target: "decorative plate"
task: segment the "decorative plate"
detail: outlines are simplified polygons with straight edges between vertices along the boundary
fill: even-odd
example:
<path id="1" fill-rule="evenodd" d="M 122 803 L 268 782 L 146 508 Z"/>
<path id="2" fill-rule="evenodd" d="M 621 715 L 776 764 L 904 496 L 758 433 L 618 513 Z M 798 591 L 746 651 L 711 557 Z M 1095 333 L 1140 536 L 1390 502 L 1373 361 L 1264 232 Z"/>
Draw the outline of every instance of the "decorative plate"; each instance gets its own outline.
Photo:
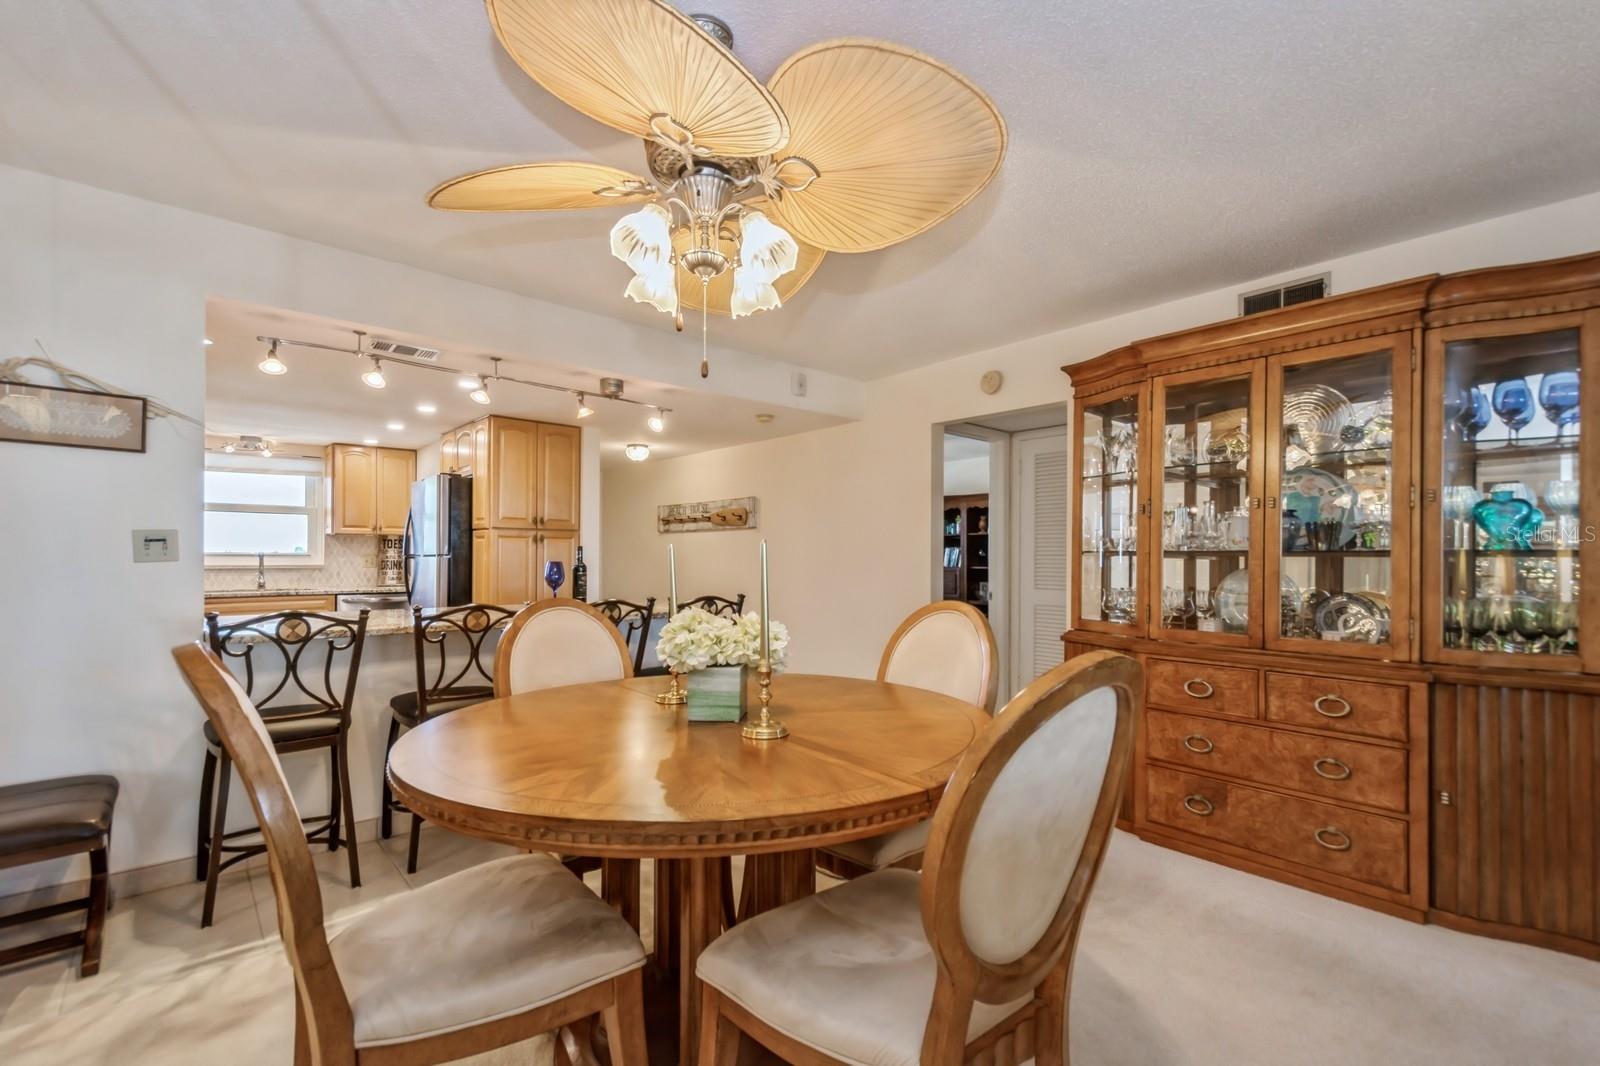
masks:
<path id="1" fill-rule="evenodd" d="M 1315 613 L 1315 624 L 1319 634 L 1327 632 L 1337 633 L 1340 641 L 1374 644 L 1381 642 L 1387 629 L 1388 609 L 1373 597 L 1361 594 L 1335 594 L 1321 604 Z"/>
<path id="2" fill-rule="evenodd" d="M 1341 523 L 1340 543 L 1348 542 L 1354 532 L 1355 507 L 1358 497 L 1356 490 L 1349 482 L 1326 470 L 1314 467 L 1302 467 L 1289 471 L 1284 477 L 1281 492 L 1281 506 L 1283 510 L 1293 510 L 1303 522 L 1338 519 Z"/>
<path id="3" fill-rule="evenodd" d="M 1298 387 L 1286 393 L 1283 400 L 1283 424 L 1295 431 L 1302 446 L 1313 453 L 1333 452 L 1342 449 L 1341 433 L 1354 417 L 1352 406 L 1343 394 L 1328 386 L 1316 384 Z"/>

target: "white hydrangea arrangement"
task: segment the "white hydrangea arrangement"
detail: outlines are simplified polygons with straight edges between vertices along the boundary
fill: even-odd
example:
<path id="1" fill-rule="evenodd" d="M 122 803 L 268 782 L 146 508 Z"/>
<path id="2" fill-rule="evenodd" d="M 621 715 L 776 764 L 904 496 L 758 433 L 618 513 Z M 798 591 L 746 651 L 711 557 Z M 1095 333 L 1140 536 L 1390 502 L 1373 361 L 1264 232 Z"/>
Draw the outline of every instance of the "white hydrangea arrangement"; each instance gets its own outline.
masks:
<path id="1" fill-rule="evenodd" d="M 758 666 L 760 658 L 761 624 L 759 614 L 751 610 L 738 620 L 716 615 L 701 608 L 685 608 L 672 617 L 660 631 L 656 656 L 664 664 L 678 673 L 687 673 L 713 666 Z M 784 662 L 789 636 L 787 628 L 774 619 L 771 623 L 770 642 L 772 665 L 775 670 Z"/>

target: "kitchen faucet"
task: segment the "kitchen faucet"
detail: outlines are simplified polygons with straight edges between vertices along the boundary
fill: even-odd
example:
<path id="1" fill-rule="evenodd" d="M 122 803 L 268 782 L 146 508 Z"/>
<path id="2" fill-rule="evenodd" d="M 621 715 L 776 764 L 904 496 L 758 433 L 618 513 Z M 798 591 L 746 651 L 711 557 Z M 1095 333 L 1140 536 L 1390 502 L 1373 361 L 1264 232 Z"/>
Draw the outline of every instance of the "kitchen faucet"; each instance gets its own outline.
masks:
<path id="1" fill-rule="evenodd" d="M 264 565 L 264 552 L 258 552 L 258 566 L 256 586 L 257 590 L 261 591 L 266 589 L 266 582 Z"/>

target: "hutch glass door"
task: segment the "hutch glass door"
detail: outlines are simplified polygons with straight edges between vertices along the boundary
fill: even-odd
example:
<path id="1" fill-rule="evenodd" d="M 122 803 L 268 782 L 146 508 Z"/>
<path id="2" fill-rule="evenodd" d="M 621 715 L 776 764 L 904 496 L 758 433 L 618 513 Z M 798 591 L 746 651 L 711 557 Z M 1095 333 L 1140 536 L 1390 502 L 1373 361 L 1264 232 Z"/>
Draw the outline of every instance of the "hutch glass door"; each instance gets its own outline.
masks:
<path id="1" fill-rule="evenodd" d="M 1268 487 L 1267 588 L 1279 588 L 1279 613 L 1265 620 L 1268 646 L 1285 647 L 1315 641 L 1315 652 L 1382 658 L 1404 658 L 1409 652 L 1410 409 L 1410 332 L 1385 341 L 1360 341 L 1277 358 L 1270 378 L 1269 409 L 1276 416 Z"/>
<path id="2" fill-rule="evenodd" d="M 1259 603 L 1258 558 L 1260 451 L 1256 421 L 1250 412 L 1262 409 L 1262 380 L 1259 361 L 1157 378 L 1154 408 L 1159 424 L 1150 448 L 1160 473 L 1152 535 L 1159 547 L 1151 586 L 1153 630 L 1157 637 L 1208 643 L 1259 645 L 1261 629 L 1254 606 Z"/>
<path id="3" fill-rule="evenodd" d="M 1084 401 L 1079 408 L 1078 512 L 1080 525 L 1077 626 L 1134 635 L 1141 622 L 1141 603 L 1138 591 L 1140 514 L 1139 471 L 1141 448 L 1140 423 L 1145 392 L 1142 386 L 1107 397 Z"/>
<path id="4" fill-rule="evenodd" d="M 1581 519 L 1580 328 L 1573 327 L 1502 335 L 1448 336 L 1441 342 L 1442 358 L 1430 381 L 1441 390 L 1429 400 L 1439 404 L 1440 483 L 1429 495 L 1438 504 L 1439 528 L 1430 537 L 1440 560 L 1437 610 L 1429 617 L 1443 657 L 1504 665 L 1579 670 L 1579 596 L 1585 527 Z"/>

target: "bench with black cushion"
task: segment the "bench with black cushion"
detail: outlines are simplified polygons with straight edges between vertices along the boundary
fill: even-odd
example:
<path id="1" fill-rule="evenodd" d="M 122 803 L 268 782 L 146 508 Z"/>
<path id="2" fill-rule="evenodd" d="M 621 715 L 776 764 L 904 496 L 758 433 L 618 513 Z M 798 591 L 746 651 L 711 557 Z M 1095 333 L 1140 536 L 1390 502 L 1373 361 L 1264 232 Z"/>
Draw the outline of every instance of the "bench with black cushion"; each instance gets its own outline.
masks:
<path id="1" fill-rule="evenodd" d="M 0 950 L 0 966 L 81 946 L 80 975 L 87 977 L 99 971 L 104 920 L 107 908 L 107 859 L 118 780 L 107 775 L 84 775 L 0 787 L 0 868 L 14 867 L 87 852 L 91 860 L 90 894 L 83 898 L 39 907 L 0 917 L 1 929 L 82 909 L 88 911 L 84 929 Z"/>

